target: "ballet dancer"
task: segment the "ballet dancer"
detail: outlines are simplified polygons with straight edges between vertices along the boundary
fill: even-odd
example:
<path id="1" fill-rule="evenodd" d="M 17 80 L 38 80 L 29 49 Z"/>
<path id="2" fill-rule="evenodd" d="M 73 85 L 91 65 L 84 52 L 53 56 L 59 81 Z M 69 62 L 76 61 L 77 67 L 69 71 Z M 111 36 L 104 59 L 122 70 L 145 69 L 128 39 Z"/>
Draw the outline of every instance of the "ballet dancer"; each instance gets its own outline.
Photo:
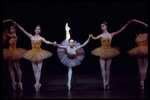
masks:
<path id="1" fill-rule="evenodd" d="M 31 61 L 34 74 L 35 80 L 36 82 L 34 86 L 37 93 L 39 91 L 41 86 L 40 82 L 41 72 L 43 61 L 44 59 L 48 59 L 47 58 L 52 56 L 52 53 L 48 51 L 41 49 L 41 46 L 42 42 L 47 43 L 45 44 L 50 44 L 55 46 L 56 44 L 56 42 L 53 42 L 53 43 L 49 41 L 48 41 L 44 38 L 40 36 L 41 30 L 40 24 L 39 26 L 38 24 L 35 28 L 35 35 L 33 35 L 29 33 L 17 23 L 14 20 L 13 23 L 15 23 L 21 31 L 27 35 L 31 40 L 32 49 L 27 51 L 27 52 L 24 53 L 23 57 L 28 60 Z"/>
<path id="2" fill-rule="evenodd" d="M 22 81 L 21 83 L 22 76 L 22 72 L 20 68 L 20 59 L 23 58 L 23 53 L 27 52 L 26 51 L 26 49 L 21 48 L 17 48 L 17 42 L 18 38 L 16 32 L 16 26 L 14 25 L 13 24 L 10 28 L 10 32 L 9 34 L 7 30 L 2 34 L 6 37 L 10 37 L 9 44 L 9 49 L 5 48 L 4 50 L 3 48 L 3 59 L 7 61 L 8 61 L 9 69 L 12 81 L 12 85 L 14 90 L 16 90 L 16 86 L 17 84 L 15 80 L 15 73 L 13 69 L 14 67 L 14 65 L 18 75 L 18 85 L 21 91 L 22 89 L 23 91 Z M 10 21 L 11 20 L 6 20 L 2 22 Z M 6 39 L 5 42 L 8 40 L 5 38 Z M 3 42 L 4 44 L 4 39 Z"/>
<path id="3" fill-rule="evenodd" d="M 137 57 L 138 64 L 139 68 L 140 82 L 140 89 L 143 90 L 144 90 L 144 81 L 145 79 L 148 66 L 148 33 L 144 33 L 140 32 L 136 34 L 135 42 L 137 45 L 137 47 L 135 47 L 128 51 L 127 53 L 132 56 Z M 132 19 L 132 22 L 137 22 L 148 28 L 148 24 L 145 23 L 141 21 L 134 19 Z"/>
<path id="4" fill-rule="evenodd" d="M 101 30 L 104 32 L 96 37 L 92 37 L 94 36 L 91 34 L 90 34 L 92 39 L 96 40 L 100 39 L 101 43 L 101 47 L 96 48 L 90 52 L 94 55 L 97 56 L 99 56 L 100 57 L 99 62 L 100 60 L 101 72 L 102 72 L 103 84 L 104 90 L 109 89 L 109 81 L 110 71 L 110 67 L 112 62 L 112 58 L 120 54 L 120 50 L 117 48 L 111 47 L 111 42 L 113 37 L 123 31 L 131 22 L 129 20 L 128 23 L 124 25 L 121 29 L 115 32 L 109 33 L 107 30 L 107 23 L 105 22 L 104 21 L 101 25 Z M 105 69 L 105 65 L 106 63 L 106 67 Z"/>
<path id="5" fill-rule="evenodd" d="M 61 62 L 64 65 L 68 67 L 68 84 L 67 82 L 68 90 L 72 89 L 71 88 L 71 84 L 72 72 L 72 68 L 76 66 L 80 65 L 84 57 L 85 51 L 84 53 L 83 47 L 88 43 L 90 39 L 90 34 L 89 37 L 82 45 L 78 42 L 71 38 L 70 37 L 70 32 L 69 34 L 70 27 L 69 27 L 67 22 L 65 27 L 66 33 L 66 39 L 64 41 L 63 40 L 61 44 L 57 44 L 58 48 L 57 50 L 58 56 Z"/>

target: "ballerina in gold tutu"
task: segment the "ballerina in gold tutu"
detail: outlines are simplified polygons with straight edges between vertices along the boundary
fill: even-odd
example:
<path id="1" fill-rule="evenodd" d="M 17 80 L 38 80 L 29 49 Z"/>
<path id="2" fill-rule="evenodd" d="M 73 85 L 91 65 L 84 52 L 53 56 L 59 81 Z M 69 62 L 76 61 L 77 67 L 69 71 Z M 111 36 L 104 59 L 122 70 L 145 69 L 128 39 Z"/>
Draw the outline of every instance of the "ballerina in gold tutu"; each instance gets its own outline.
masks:
<path id="1" fill-rule="evenodd" d="M 137 47 L 135 47 L 128 51 L 127 53 L 132 56 L 137 57 L 138 64 L 139 68 L 140 78 L 140 84 L 141 90 L 144 90 L 144 81 L 145 79 L 148 66 L 148 33 L 143 33 L 141 32 L 137 34 L 136 37 L 135 41 L 137 45 Z M 137 22 L 148 28 L 148 25 L 145 23 L 135 19 L 132 19 L 133 22 Z"/>
<path id="2" fill-rule="evenodd" d="M 15 66 L 18 76 L 18 83 L 20 90 L 23 90 L 21 79 L 22 79 L 22 73 L 20 67 L 20 59 L 23 58 L 23 53 L 27 50 L 22 48 L 17 48 L 17 40 L 18 38 L 16 34 L 16 30 L 15 26 L 11 26 L 10 29 L 10 33 L 12 34 L 9 34 L 7 30 L 3 33 L 4 37 L 10 37 L 11 39 L 9 41 L 9 49 L 5 48 L 4 50 L 3 48 L 3 59 L 7 61 L 8 61 L 10 74 L 12 79 L 12 81 L 13 89 L 16 90 L 16 87 L 17 83 L 15 81 L 15 73 L 13 69 L 14 65 Z M 3 43 L 7 41 L 7 38 L 3 38 L 6 40 L 3 40 Z M 6 19 L 5 21 L 2 22 L 6 22 Z M 11 21 L 9 20 L 7 20 L 7 21 Z"/>
<path id="3" fill-rule="evenodd" d="M 111 47 L 111 42 L 113 37 L 123 31 L 131 22 L 129 20 L 128 23 L 121 28 L 121 29 L 116 32 L 110 33 L 107 31 L 107 23 L 105 22 L 104 21 L 101 25 L 101 30 L 104 32 L 96 37 L 92 37 L 94 36 L 91 34 L 90 34 L 92 39 L 96 40 L 100 39 L 101 43 L 101 47 L 99 47 L 91 51 L 92 54 L 96 56 L 99 56 L 100 58 L 100 64 L 102 73 L 103 81 L 104 90 L 109 89 L 109 81 L 110 71 L 110 67 L 112 60 L 112 58 L 120 54 L 120 50 L 117 48 Z M 106 71 L 105 68 L 105 62 L 106 64 Z"/>
<path id="4" fill-rule="evenodd" d="M 38 92 L 41 86 L 41 84 L 39 83 L 41 75 L 41 70 L 44 58 L 45 59 L 47 59 L 47 58 L 52 56 L 52 53 L 48 51 L 41 49 L 41 47 L 42 41 L 47 44 L 50 44 L 55 46 L 56 44 L 56 42 L 52 43 L 53 42 L 48 41 L 44 38 L 40 36 L 41 30 L 41 28 L 38 24 L 35 29 L 35 34 L 34 36 L 31 34 L 27 32 L 27 31 L 14 21 L 12 22 L 15 23 L 23 33 L 25 33 L 31 40 L 32 49 L 27 51 L 28 52 L 25 52 L 23 56 L 26 60 L 27 59 L 32 62 L 32 65 L 35 78 L 36 82 L 36 84 L 34 85 L 36 92 Z"/>

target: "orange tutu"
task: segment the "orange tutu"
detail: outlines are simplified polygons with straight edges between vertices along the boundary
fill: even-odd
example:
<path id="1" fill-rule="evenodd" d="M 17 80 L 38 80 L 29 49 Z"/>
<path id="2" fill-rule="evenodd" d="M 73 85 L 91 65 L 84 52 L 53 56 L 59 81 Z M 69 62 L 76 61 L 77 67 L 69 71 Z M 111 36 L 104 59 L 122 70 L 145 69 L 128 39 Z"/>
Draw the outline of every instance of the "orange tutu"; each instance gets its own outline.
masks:
<path id="1" fill-rule="evenodd" d="M 10 53 L 9 49 L 3 49 L 3 58 L 4 60 L 8 60 L 10 55 L 12 54 Z"/>
<path id="2" fill-rule="evenodd" d="M 127 53 L 132 56 L 144 56 L 148 55 L 148 46 L 137 46 L 139 47 L 135 47 L 128 51 Z"/>
<path id="3" fill-rule="evenodd" d="M 148 54 L 148 40 L 143 40 L 141 41 L 135 41 L 138 46 L 139 47 L 135 47 L 128 51 L 127 53 L 132 56 L 147 56 Z"/>
<path id="4" fill-rule="evenodd" d="M 40 47 L 39 49 L 35 49 L 29 50 L 28 51 L 24 53 L 23 57 L 26 59 L 30 60 L 31 61 L 40 61 L 47 58 L 52 56 L 52 53 L 45 50 L 42 50 Z"/>
<path id="5" fill-rule="evenodd" d="M 120 54 L 120 51 L 118 47 L 111 47 L 111 44 L 112 38 L 101 38 L 101 47 L 96 48 L 90 52 L 94 55 L 97 56 L 99 56 L 101 58 L 112 58 Z"/>
<path id="6" fill-rule="evenodd" d="M 117 48 L 112 47 L 105 49 L 107 48 L 101 47 L 99 47 L 91 51 L 92 54 L 96 56 L 99 56 L 101 58 L 112 58 L 120 54 L 120 50 Z"/>
<path id="7" fill-rule="evenodd" d="M 18 48 L 14 49 L 16 50 L 8 49 L 3 49 L 3 59 L 6 60 L 15 60 L 23 58 L 23 55 L 26 51 L 26 49 Z"/>
<path id="8" fill-rule="evenodd" d="M 42 41 L 40 40 L 31 40 L 32 49 L 27 51 L 28 52 L 25 52 L 23 56 L 24 58 L 29 60 L 32 61 L 41 61 L 47 58 L 52 56 L 52 53 L 48 51 L 44 50 L 40 48 L 42 43 Z"/>

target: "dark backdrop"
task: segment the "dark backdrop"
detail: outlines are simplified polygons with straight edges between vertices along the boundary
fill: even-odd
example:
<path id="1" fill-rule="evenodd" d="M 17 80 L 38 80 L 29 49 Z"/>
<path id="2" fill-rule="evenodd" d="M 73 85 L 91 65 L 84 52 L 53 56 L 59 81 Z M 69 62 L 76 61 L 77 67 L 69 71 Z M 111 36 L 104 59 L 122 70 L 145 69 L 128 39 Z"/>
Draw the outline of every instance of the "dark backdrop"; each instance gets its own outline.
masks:
<path id="1" fill-rule="evenodd" d="M 68 23 L 71 29 L 70 33 L 74 39 L 81 43 L 81 44 L 85 42 L 90 34 L 96 36 L 102 33 L 100 26 L 103 21 L 106 21 L 108 24 L 108 32 L 114 32 L 119 30 L 123 26 L 127 23 L 128 19 L 137 19 L 142 21 L 148 24 L 148 11 L 147 2 L 3 2 L 3 20 L 7 19 L 11 19 L 15 21 L 22 26 L 25 30 L 34 35 L 34 30 L 36 25 L 39 24 L 41 25 L 41 31 L 42 31 L 40 35 L 46 39 L 52 42 L 57 40 L 57 43 L 61 43 L 65 38 L 65 23 Z M 125 74 L 123 75 L 128 75 L 137 74 L 138 76 L 138 70 L 137 59 L 128 55 L 126 52 L 136 46 L 134 40 L 136 36 L 136 31 L 139 29 L 143 31 L 143 32 L 147 32 L 147 28 L 144 28 L 141 24 L 133 22 L 124 31 L 117 35 L 112 39 L 112 46 L 116 46 L 121 49 L 121 53 L 117 56 L 112 59 L 111 74 L 120 75 Z M 84 47 L 85 53 L 85 57 L 81 65 L 77 66 L 78 67 L 73 68 L 73 73 L 82 73 L 84 74 L 101 73 L 99 61 L 99 57 L 93 56 L 90 51 L 102 45 L 99 40 L 93 40 L 91 39 L 89 43 Z M 60 74 L 67 73 L 68 69 L 60 62 L 57 56 L 57 47 L 43 43 L 41 48 L 48 51 L 52 52 L 53 56 L 43 61 L 42 74 Z M 31 45 L 30 40 L 23 32 L 17 29 L 17 33 L 18 39 L 17 47 L 31 49 Z M 22 58 L 21 63 L 21 67 L 23 74 L 32 73 L 32 69 L 31 62 Z M 11 24 L 10 22 L 3 24 L 4 28 L 9 28 Z M 8 72 L 8 65 L 5 64 L 3 71 Z M 4 47 L 8 48 L 8 41 Z"/>

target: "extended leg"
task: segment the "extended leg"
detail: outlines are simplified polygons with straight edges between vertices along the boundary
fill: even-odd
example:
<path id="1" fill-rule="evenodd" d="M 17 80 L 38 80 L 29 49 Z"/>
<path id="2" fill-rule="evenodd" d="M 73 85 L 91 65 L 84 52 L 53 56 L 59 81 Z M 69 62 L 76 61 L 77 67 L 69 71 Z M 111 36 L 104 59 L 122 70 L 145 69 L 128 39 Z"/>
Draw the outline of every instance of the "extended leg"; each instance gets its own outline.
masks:
<path id="1" fill-rule="evenodd" d="M 104 90 L 107 88 L 105 86 L 106 82 L 106 75 L 105 64 L 105 60 L 100 58 L 100 63 L 102 75 L 103 80 Z"/>
<path id="2" fill-rule="evenodd" d="M 143 86 L 142 89 L 143 91 L 144 89 L 144 83 L 147 71 L 148 65 L 148 58 L 146 57 L 142 59 L 144 59 L 143 67 L 142 74 L 142 76 L 141 81 Z"/>
<path id="3" fill-rule="evenodd" d="M 68 80 L 67 87 L 68 85 L 68 89 L 69 91 L 71 87 L 71 83 L 72 73 L 72 67 L 69 67 L 68 70 Z"/>
<path id="4" fill-rule="evenodd" d="M 17 83 L 15 81 L 15 73 L 13 69 L 13 61 L 9 61 L 9 69 L 12 81 L 13 89 L 16 90 L 16 87 Z"/>
<path id="5" fill-rule="evenodd" d="M 38 92 L 39 90 L 41 86 L 42 85 L 38 82 L 40 82 L 41 72 L 42 67 L 43 63 L 43 61 L 39 61 L 38 63 L 37 74 L 37 79 L 36 83 L 38 88 Z"/>
<path id="6" fill-rule="evenodd" d="M 143 73 L 142 75 L 143 69 L 143 62 L 144 62 L 142 58 L 141 57 L 137 57 L 138 64 L 139 68 L 140 79 L 140 83 L 142 90 L 144 87 L 144 81 L 142 81 Z"/>
<path id="7" fill-rule="evenodd" d="M 37 66 L 36 62 L 32 62 L 32 66 L 34 74 L 35 79 L 36 83 L 38 79 L 37 76 Z M 37 93 L 38 89 L 38 88 L 36 84 L 34 86 L 36 90 Z"/>
<path id="8" fill-rule="evenodd" d="M 17 59 L 14 63 L 18 76 L 18 83 L 20 90 L 23 90 L 21 79 L 22 79 L 22 73 L 20 67 L 20 61 L 18 60 Z"/>
<path id="9" fill-rule="evenodd" d="M 110 68 L 112 61 L 111 57 L 110 60 L 109 58 L 106 62 L 106 74 L 107 78 L 105 79 L 107 79 L 106 84 L 107 82 L 107 89 L 109 89 L 109 82 L 110 72 Z"/>

